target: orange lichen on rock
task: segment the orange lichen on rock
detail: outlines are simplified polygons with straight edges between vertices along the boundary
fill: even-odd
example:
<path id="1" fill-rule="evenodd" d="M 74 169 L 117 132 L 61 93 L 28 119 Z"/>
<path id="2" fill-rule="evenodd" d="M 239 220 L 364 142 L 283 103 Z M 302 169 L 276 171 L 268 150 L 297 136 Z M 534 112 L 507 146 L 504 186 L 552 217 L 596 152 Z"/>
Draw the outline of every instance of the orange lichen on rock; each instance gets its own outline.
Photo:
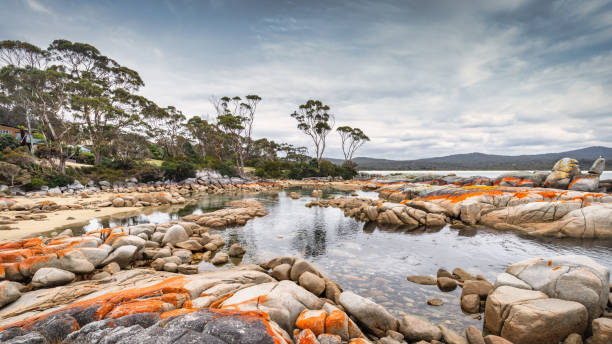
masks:
<path id="1" fill-rule="evenodd" d="M 162 301 L 161 298 L 150 298 L 143 300 L 135 300 L 121 303 L 115 307 L 109 312 L 104 315 L 100 314 L 100 317 L 111 319 L 122 317 L 128 315 L 143 313 L 153 313 L 163 311 L 168 311 L 167 306 L 169 304 Z"/>
<path id="2" fill-rule="evenodd" d="M 316 336 L 324 332 L 325 332 L 325 328 L 327 313 L 323 310 L 314 310 L 304 309 L 300 314 L 297 319 L 295 324 L 297 328 L 304 329 L 310 329 Z"/>
<path id="3" fill-rule="evenodd" d="M 160 315 L 160 319 L 164 319 L 184 314 L 191 313 L 199 310 L 195 308 L 179 308 L 173 310 L 167 311 L 161 314 Z"/>
<path id="4" fill-rule="evenodd" d="M 355 338 L 350 341 L 349 344 L 370 344 L 367 340 L 360 338 Z"/>
<path id="5" fill-rule="evenodd" d="M 349 339 L 349 319 L 346 313 L 340 310 L 333 310 L 329 314 L 325 320 L 325 332 L 330 334 L 339 335 L 343 339 Z"/>
<path id="6" fill-rule="evenodd" d="M 296 340 L 296 344 L 313 344 L 318 343 L 318 341 L 315 334 L 309 329 L 304 329 L 295 335 Z"/>
<path id="7" fill-rule="evenodd" d="M 120 237 L 127 236 L 127 233 L 123 232 L 119 232 L 117 233 L 111 233 L 108 237 L 104 243 L 108 245 L 112 245 L 116 239 Z"/>

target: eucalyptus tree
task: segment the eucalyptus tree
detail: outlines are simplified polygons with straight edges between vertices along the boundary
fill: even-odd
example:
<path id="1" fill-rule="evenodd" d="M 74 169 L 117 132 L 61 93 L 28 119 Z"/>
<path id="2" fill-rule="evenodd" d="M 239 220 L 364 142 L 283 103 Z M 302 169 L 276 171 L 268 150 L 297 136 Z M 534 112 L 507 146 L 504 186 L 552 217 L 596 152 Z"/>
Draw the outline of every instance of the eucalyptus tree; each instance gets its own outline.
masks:
<path id="1" fill-rule="evenodd" d="M 135 94 L 144 84 L 138 73 L 101 54 L 99 50 L 91 45 L 84 43 L 72 42 L 65 40 L 54 40 L 48 48 L 51 60 L 64 67 L 73 80 L 70 86 L 70 104 L 75 118 L 81 121 L 91 143 L 96 165 L 100 165 L 103 154 L 109 150 L 114 128 L 121 130 L 130 130 L 142 124 L 139 112 L 148 103 L 146 99 Z"/>
<path id="2" fill-rule="evenodd" d="M 198 116 L 193 116 L 187 122 L 186 127 L 191 137 L 195 138 L 199 150 L 203 158 L 210 155 L 222 162 L 227 152 L 227 137 L 219 128 L 216 124 L 210 122 Z"/>
<path id="3" fill-rule="evenodd" d="M 7 77 L 7 73 L 10 80 L 4 79 L 1 86 L 3 92 L 1 99 L 4 103 L 20 106 L 25 109 L 26 121 L 30 138 L 32 137 L 32 133 L 30 117 L 33 105 L 32 97 L 30 96 L 33 85 L 29 85 L 24 81 L 9 75 L 16 70 L 27 71 L 32 71 L 43 67 L 47 61 L 48 53 L 36 46 L 29 43 L 16 40 L 5 40 L 0 42 L 0 63 L 3 67 L 12 69 L 12 71 L 3 71 L 3 76 Z M 33 157 L 33 145 L 28 146 Z M 18 73 L 22 76 L 26 73 Z"/>
<path id="4" fill-rule="evenodd" d="M 353 156 L 356 151 L 365 143 L 370 140 L 361 129 L 357 128 L 352 128 L 348 126 L 341 126 L 336 129 L 339 134 L 341 138 L 342 145 L 342 149 L 344 156 L 345 160 L 345 164 L 352 161 Z"/>
<path id="5" fill-rule="evenodd" d="M 247 95 L 244 100 L 239 95 L 232 98 L 228 97 L 215 98 L 214 96 L 210 99 L 217 113 L 217 125 L 228 137 L 235 154 L 238 171 L 241 177 L 245 177 L 244 168 L 245 160 L 250 153 L 252 142 L 251 136 L 255 113 L 258 104 L 262 99 L 256 95 Z"/>
<path id="6" fill-rule="evenodd" d="M 329 112 L 330 107 L 317 100 L 309 100 L 304 104 L 300 105 L 297 110 L 292 113 L 291 117 L 295 118 L 298 122 L 297 128 L 305 133 L 312 139 L 315 149 L 317 163 L 320 163 L 326 147 L 326 141 L 329 134 L 333 129 L 335 122 L 334 116 Z"/>

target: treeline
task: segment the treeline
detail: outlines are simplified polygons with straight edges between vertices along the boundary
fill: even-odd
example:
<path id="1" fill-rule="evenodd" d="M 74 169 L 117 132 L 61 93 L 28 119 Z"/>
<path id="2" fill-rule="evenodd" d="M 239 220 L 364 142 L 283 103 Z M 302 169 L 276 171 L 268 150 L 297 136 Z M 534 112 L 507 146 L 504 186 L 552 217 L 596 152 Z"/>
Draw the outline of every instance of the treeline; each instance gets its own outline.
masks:
<path id="1" fill-rule="evenodd" d="M 315 158 L 308 157 L 306 148 L 265 139 L 253 139 L 252 134 L 258 105 L 263 99 L 257 95 L 209 98 L 216 112 L 212 118 L 195 116 L 189 118 L 174 106 L 161 106 L 137 93 L 145 84 L 137 72 L 104 55 L 92 45 L 55 39 L 46 50 L 22 41 L 1 41 L 0 47 L 0 123 L 22 127 L 46 143 L 33 151 L 32 147 L 19 147 L 8 137 L 0 138 L 0 170 L 11 171 L 0 173 L 3 182 L 17 183 L 34 188 L 39 184 L 65 184 L 74 178 L 116 180 L 135 177 L 144 182 L 164 178 L 179 180 L 194 176 L 197 169 L 212 168 L 226 175 L 246 177 L 249 172 L 259 177 L 292 178 L 331 176 L 349 178 L 355 175 L 355 165 L 350 161 L 355 151 L 369 139 L 360 129 L 344 126 L 337 129 L 342 138 L 345 163 L 338 166 L 322 160 L 327 138 L 334 126 L 334 118 L 327 106 L 317 100 L 309 100 L 290 115 L 298 121 L 298 128 L 311 138 L 316 152 Z M 69 159 L 94 166 L 76 169 L 66 165 Z"/>

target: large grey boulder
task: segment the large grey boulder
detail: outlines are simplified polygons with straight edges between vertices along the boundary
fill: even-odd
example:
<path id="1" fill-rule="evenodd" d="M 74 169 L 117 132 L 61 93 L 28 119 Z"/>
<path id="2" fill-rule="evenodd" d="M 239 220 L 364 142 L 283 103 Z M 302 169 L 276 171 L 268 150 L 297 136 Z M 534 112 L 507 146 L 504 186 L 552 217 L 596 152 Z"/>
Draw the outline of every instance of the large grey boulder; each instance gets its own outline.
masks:
<path id="1" fill-rule="evenodd" d="M 86 248 L 80 248 L 79 251 L 84 255 L 87 260 L 95 266 L 99 266 L 108 256 L 108 254 L 109 254 L 107 250 L 102 248 L 92 248 L 88 247 Z"/>
<path id="2" fill-rule="evenodd" d="M 0 284 L 0 309 L 4 306 L 13 302 L 21 297 L 21 293 L 18 287 L 18 283 L 7 281 L 2 281 Z"/>
<path id="3" fill-rule="evenodd" d="M 371 332 L 380 337 L 385 337 L 386 331 L 390 330 L 397 331 L 399 325 L 397 320 L 382 306 L 377 304 L 370 300 L 349 291 L 345 291 L 340 295 L 339 300 L 340 304 L 344 307 L 347 312 L 355 317 L 371 331 Z"/>
<path id="4" fill-rule="evenodd" d="M 67 284 L 71 282 L 75 279 L 75 274 L 71 272 L 55 268 L 40 268 L 34 275 L 32 279 L 32 285 L 35 287 L 50 287 Z"/>
<path id="5" fill-rule="evenodd" d="M 608 301 L 610 274 L 609 269 L 597 263 L 588 257 L 576 255 L 568 255 L 544 259 L 540 258 L 527 260 L 510 265 L 505 272 L 518 278 L 535 290 L 543 292 L 550 297 L 565 300 L 579 302 L 587 308 L 591 320 L 599 317 L 604 311 Z"/>
<path id="6" fill-rule="evenodd" d="M 122 246 L 113 251 L 100 265 L 106 265 L 112 262 L 116 262 L 118 264 L 123 268 L 127 267 L 134 259 L 138 249 L 136 246 L 130 245 L 125 245 L 127 246 Z"/>
<path id="7" fill-rule="evenodd" d="M 568 187 L 569 190 L 589 192 L 593 192 L 599 189 L 599 184 L 600 178 L 598 174 L 585 174 L 574 177 L 572 181 Z"/>
<path id="8" fill-rule="evenodd" d="M 414 316 L 410 315 L 406 315 L 399 321 L 399 332 L 403 334 L 405 339 L 410 342 L 415 342 L 423 340 L 429 342 L 433 340 L 440 340 L 442 336 L 441 330 L 436 326 L 426 321 Z"/>
<path id="9" fill-rule="evenodd" d="M 182 226 L 178 225 L 174 225 L 167 230 L 164 236 L 162 241 L 162 245 L 170 244 L 174 244 L 185 241 L 189 239 L 189 237 L 186 231 Z"/>
<path id="10" fill-rule="evenodd" d="M 603 172 L 605 168 L 605 160 L 604 158 L 600 156 L 599 158 L 595 160 L 588 172 L 591 174 L 601 175 Z"/>
<path id="11" fill-rule="evenodd" d="M 111 246 L 113 249 L 117 249 L 117 248 L 122 246 L 131 245 L 136 246 L 139 250 L 143 248 L 144 248 L 146 242 L 147 241 L 135 235 L 126 235 L 128 236 L 123 236 L 116 239 Z"/>
<path id="12" fill-rule="evenodd" d="M 500 334 L 504 325 L 508 312 L 513 305 L 520 304 L 531 300 L 548 298 L 548 296 L 542 292 L 516 288 L 508 286 L 500 286 L 487 298 L 485 309 L 485 326 L 492 334 Z"/>
<path id="13" fill-rule="evenodd" d="M 88 260 L 86 255 L 80 249 L 76 249 L 67 252 L 60 258 L 58 260 L 54 267 L 75 273 L 87 273 L 92 272 L 96 267 Z"/>
<path id="14" fill-rule="evenodd" d="M 509 310 L 500 335 L 504 338 L 514 343 L 529 344 L 557 344 L 569 335 L 573 333 L 577 333 L 581 334 L 586 330 L 588 323 L 588 315 L 586 309 L 582 304 L 576 302 L 550 298 L 548 299 L 531 300 L 521 304 L 513 305 Z"/>

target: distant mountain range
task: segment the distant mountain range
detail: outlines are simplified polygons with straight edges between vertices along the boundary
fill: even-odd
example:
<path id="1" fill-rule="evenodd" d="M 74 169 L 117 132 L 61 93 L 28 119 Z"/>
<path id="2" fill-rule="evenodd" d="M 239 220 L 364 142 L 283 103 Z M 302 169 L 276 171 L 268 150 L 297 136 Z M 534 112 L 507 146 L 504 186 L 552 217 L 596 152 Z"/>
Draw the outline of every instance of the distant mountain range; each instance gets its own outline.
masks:
<path id="1" fill-rule="evenodd" d="M 556 153 L 511 156 L 507 155 L 493 155 L 481 153 L 456 154 L 447 156 L 413 160 L 395 160 L 360 157 L 352 159 L 358 166 L 358 170 L 550 170 L 556 161 L 565 157 L 577 159 L 582 170 L 587 170 L 598 156 L 603 156 L 608 162 L 608 170 L 612 169 L 612 148 L 600 146 L 594 146 L 581 149 Z M 336 164 L 341 164 L 344 159 L 325 158 Z"/>

